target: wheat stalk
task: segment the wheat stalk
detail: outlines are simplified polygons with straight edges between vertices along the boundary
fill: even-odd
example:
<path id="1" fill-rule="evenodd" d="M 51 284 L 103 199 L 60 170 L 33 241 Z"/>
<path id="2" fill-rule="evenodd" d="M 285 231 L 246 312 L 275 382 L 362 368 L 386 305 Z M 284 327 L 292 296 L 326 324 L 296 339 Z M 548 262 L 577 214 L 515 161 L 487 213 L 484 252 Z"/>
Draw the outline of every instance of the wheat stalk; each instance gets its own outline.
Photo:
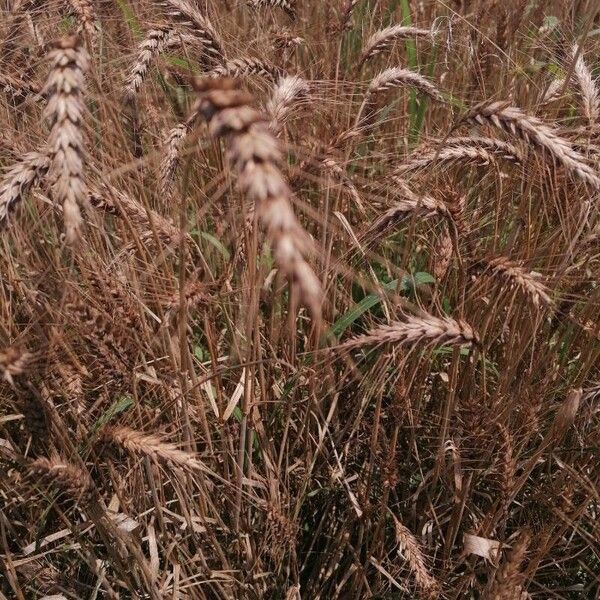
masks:
<path id="1" fill-rule="evenodd" d="M 425 558 L 417 540 L 407 527 L 390 511 L 393 519 L 398 550 L 399 554 L 404 557 L 419 589 L 421 597 L 429 599 L 438 598 L 440 591 L 440 586 L 436 579 L 431 575 L 427 567 Z"/>
<path id="2" fill-rule="evenodd" d="M 378 31 L 371 35 L 365 44 L 362 53 L 359 64 L 360 65 L 391 47 L 396 41 L 408 38 L 433 38 L 433 34 L 432 30 L 400 25 L 394 25 Z"/>
<path id="3" fill-rule="evenodd" d="M 592 74 L 576 45 L 571 52 L 574 59 L 577 55 L 573 71 L 578 84 L 583 104 L 584 115 L 592 125 L 597 121 L 600 114 L 600 95 Z"/>
<path id="4" fill-rule="evenodd" d="M 284 274 L 298 287 L 301 300 L 311 311 L 316 321 L 320 318 L 322 295 L 321 284 L 305 258 L 311 251 L 313 243 L 294 215 L 291 202 L 292 193 L 282 174 L 279 166 L 282 156 L 276 139 L 265 124 L 265 116 L 250 106 L 251 97 L 237 88 L 232 80 L 195 80 L 194 85 L 200 94 L 201 105 L 200 110 L 208 122 L 211 135 L 226 138 L 230 163 L 237 175 L 239 189 L 255 203 L 258 217 L 267 232 L 267 236 L 273 247 L 275 260 Z"/>
<path id="5" fill-rule="evenodd" d="M 63 206 L 63 215 L 66 231 L 66 238 L 69 243 L 75 242 L 80 235 L 81 219 L 80 206 L 85 204 L 87 193 L 83 175 L 84 148 L 83 144 L 82 121 L 85 108 L 83 100 L 84 86 L 84 75 L 88 67 L 88 57 L 78 37 L 61 39 L 50 53 L 49 57 L 52 63 L 52 68 L 44 88 L 47 104 L 44 115 L 50 126 L 48 149 L 51 160 L 49 175 L 51 179 L 55 197 Z"/>
<path id="6" fill-rule="evenodd" d="M 370 331 L 364 335 L 358 336 L 337 347 L 341 349 L 354 349 L 372 345 L 378 346 L 386 343 L 412 346 L 418 343 L 470 346 L 479 342 L 478 336 L 471 326 L 464 321 L 451 319 L 447 317 L 440 318 L 426 314 L 422 316 L 408 316 L 405 321 L 396 321 L 386 325 L 382 325 Z"/>
<path id="7" fill-rule="evenodd" d="M 32 82 L 22 80 L 11 76 L 6 73 L 0 72 L 0 88 L 2 88 L 6 91 L 10 91 L 16 95 L 39 94 L 41 90 L 40 86 Z"/>
<path id="8" fill-rule="evenodd" d="M 218 63 L 224 62 L 226 58 L 222 41 L 220 37 L 207 17 L 203 16 L 195 6 L 191 4 L 189 0 L 157 0 L 157 3 L 165 8 L 167 15 L 172 17 L 190 29 L 201 42 L 204 46 L 204 50 L 210 59 Z"/>
<path id="9" fill-rule="evenodd" d="M 465 120 L 479 125 L 490 124 L 510 134 L 518 137 L 549 154 L 567 169 L 595 188 L 600 190 L 600 178 L 597 172 L 585 162 L 585 157 L 574 150 L 569 142 L 560 136 L 549 126 L 536 117 L 525 114 L 522 110 L 505 102 L 494 102 L 490 104 L 479 105 L 466 115 Z"/>
<path id="10" fill-rule="evenodd" d="M 21 160 L 9 169 L 0 184 L 0 229 L 4 227 L 8 226 L 10 217 L 31 188 L 39 182 L 46 174 L 50 166 L 51 162 L 47 155 L 36 152 L 32 152 L 24 155 Z"/>

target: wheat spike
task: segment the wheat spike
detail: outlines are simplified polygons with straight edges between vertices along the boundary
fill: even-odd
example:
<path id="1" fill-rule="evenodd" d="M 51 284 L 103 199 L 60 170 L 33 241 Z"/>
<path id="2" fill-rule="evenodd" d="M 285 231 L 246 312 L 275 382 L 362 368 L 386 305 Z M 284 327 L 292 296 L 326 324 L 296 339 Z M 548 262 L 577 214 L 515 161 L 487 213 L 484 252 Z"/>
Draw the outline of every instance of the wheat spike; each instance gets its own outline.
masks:
<path id="1" fill-rule="evenodd" d="M 476 107 L 465 117 L 467 121 L 481 125 L 490 124 L 531 144 L 535 147 L 546 152 L 567 169 L 595 188 L 600 190 L 600 178 L 597 172 L 586 163 L 584 156 L 574 150 L 569 142 L 560 136 L 549 126 L 536 117 L 525 114 L 522 110 L 505 102 L 494 102 Z"/>
<path id="2" fill-rule="evenodd" d="M 503 277 L 520 288 L 526 294 L 531 298 L 537 308 L 542 303 L 549 307 L 553 307 L 553 302 L 545 285 L 540 282 L 536 274 L 525 269 L 517 263 L 505 257 L 498 257 L 486 262 L 492 272 Z"/>
<path id="3" fill-rule="evenodd" d="M 171 129 L 164 144 L 165 148 L 164 158 L 160 165 L 159 180 L 159 190 L 160 194 L 164 199 L 170 196 L 175 173 L 179 162 L 181 150 L 190 127 L 186 123 L 182 123 Z"/>
<path id="4" fill-rule="evenodd" d="M 93 484 L 88 475 L 78 467 L 56 457 L 50 459 L 44 458 L 39 458 L 31 462 L 28 466 L 28 473 L 31 478 L 39 477 L 41 482 L 47 485 L 53 485 L 66 493 L 78 502 L 89 503 L 93 498 L 95 492 Z"/>
<path id="5" fill-rule="evenodd" d="M 93 4 L 90 0 L 69 0 L 69 2 L 81 24 L 80 29 L 84 31 L 89 37 L 90 43 L 95 43 L 97 32 L 95 24 L 97 20 Z"/>
<path id="6" fill-rule="evenodd" d="M 396 41 L 408 38 L 433 38 L 433 34 L 432 30 L 400 25 L 394 25 L 375 32 L 367 41 L 364 46 L 360 60 L 361 65 L 372 57 L 382 53 L 393 45 Z"/>
<path id="7" fill-rule="evenodd" d="M 525 577 L 522 573 L 522 566 L 525 559 L 530 540 L 530 535 L 526 532 L 521 532 L 511 551 L 504 562 L 498 570 L 490 592 L 490 599 L 495 600 L 520 600 L 524 597 L 523 585 Z"/>
<path id="8" fill-rule="evenodd" d="M 274 88 L 271 96 L 267 102 L 265 110 L 270 119 L 269 127 L 276 134 L 280 133 L 286 122 L 298 106 L 310 100 L 310 87 L 307 81 L 297 76 L 289 76 L 280 79 Z"/>
<path id="9" fill-rule="evenodd" d="M 386 90 L 406 85 L 413 87 L 429 97 L 439 102 L 444 102 L 444 98 L 434 84 L 420 74 L 410 70 L 398 67 L 395 67 L 387 69 L 380 73 L 373 79 L 369 85 L 365 101 L 367 101 L 371 96 Z"/>
<path id="10" fill-rule="evenodd" d="M 124 426 L 106 427 L 102 432 L 102 438 L 115 444 L 135 455 L 147 456 L 158 462 L 166 463 L 181 469 L 195 471 L 207 471 L 206 467 L 199 461 L 195 453 L 180 450 L 175 444 L 165 442 L 157 435 L 140 432 Z"/>
<path id="11" fill-rule="evenodd" d="M 83 177 L 84 147 L 83 142 L 82 121 L 85 108 L 83 100 L 84 86 L 84 75 L 88 67 L 88 58 L 79 38 L 73 37 L 60 40 L 49 56 L 53 65 L 43 92 L 48 99 L 44 115 L 50 126 L 48 145 L 51 162 L 49 174 L 51 179 L 56 200 L 62 203 L 67 242 L 72 243 L 78 239 L 82 222 L 80 210 L 80 206 L 85 204 L 87 196 L 86 187 Z"/>
<path id="12" fill-rule="evenodd" d="M 200 110 L 208 121 L 210 132 L 217 137 L 226 137 L 230 161 L 238 177 L 238 188 L 255 202 L 258 218 L 266 230 L 267 236 L 273 247 L 275 259 L 282 271 L 298 288 L 302 302 L 309 307 L 315 319 L 319 320 L 322 300 L 321 284 L 305 258 L 311 251 L 313 243 L 296 218 L 291 203 L 292 193 L 279 168 L 282 156 L 276 139 L 265 124 L 265 116 L 250 106 L 251 97 L 237 89 L 231 80 L 205 80 L 195 81 L 195 87 L 200 93 L 201 105 Z"/>
<path id="13" fill-rule="evenodd" d="M 521 164 L 525 158 L 524 153 L 516 145 L 498 139 L 481 136 L 458 136 L 446 138 L 444 142 L 446 146 L 459 147 L 472 147 L 482 148 L 510 162 Z"/>
<path id="14" fill-rule="evenodd" d="M 150 30 L 140 44 L 138 50 L 137 58 L 130 71 L 126 81 L 125 92 L 125 96 L 127 100 L 132 99 L 139 91 L 150 67 L 153 60 L 169 46 L 175 30 L 165 27 Z"/>
<path id="15" fill-rule="evenodd" d="M 50 159 L 44 154 L 33 152 L 24 155 L 21 160 L 10 168 L 3 179 L 0 183 L 0 229 L 4 227 L 8 226 L 11 214 L 12 214 L 31 188 L 41 180 L 46 174 L 50 166 Z"/>
<path id="16" fill-rule="evenodd" d="M 339 28 L 340 32 L 348 30 L 352 28 L 352 18 L 354 10 L 359 1 L 360 0 L 347 0 L 346 5 L 343 12 L 341 16 Z"/>
<path id="17" fill-rule="evenodd" d="M 398 552 L 406 561 L 418 587 L 421 597 L 430 600 L 439 596 L 440 586 L 436 579 L 431 575 L 427 567 L 425 558 L 417 540 L 407 527 L 391 512 L 393 518 L 396 538 L 398 545 Z"/>
<path id="18" fill-rule="evenodd" d="M 479 343 L 478 336 L 471 326 L 461 320 L 455 320 L 447 317 L 439 318 L 430 315 L 418 316 L 410 316 L 404 321 L 398 321 L 370 330 L 367 334 L 355 337 L 340 345 L 340 349 L 353 349 L 371 345 L 377 346 L 388 343 L 402 345 L 414 345 L 418 343 L 467 346 Z"/>
<path id="19" fill-rule="evenodd" d="M 215 62 L 220 63 L 225 62 L 225 54 L 222 40 L 207 17 L 203 16 L 195 6 L 188 0 L 157 0 L 158 4 L 164 7 L 167 15 L 175 19 L 188 27 L 203 44 L 205 53 Z"/>
<path id="20" fill-rule="evenodd" d="M 216 78 L 225 77 L 237 78 L 252 75 L 259 75 L 268 79 L 275 80 L 282 76 L 282 70 L 262 60 L 254 58 L 237 58 L 239 59 L 230 60 L 208 72 L 207 76 Z"/>
<path id="21" fill-rule="evenodd" d="M 541 104 L 545 105 L 555 101 L 560 98 L 562 91 L 565 86 L 565 79 L 560 78 L 552 80 L 550 84 L 544 93 L 541 100 Z"/>
<path id="22" fill-rule="evenodd" d="M 396 168 L 394 172 L 395 176 L 400 176 L 412 171 L 434 166 L 438 166 L 446 167 L 457 163 L 476 166 L 487 166 L 495 162 L 494 155 L 484 148 L 477 146 L 456 146 L 442 149 L 438 152 L 432 151 L 412 159 Z"/>
<path id="23" fill-rule="evenodd" d="M 11 384 L 13 384 L 13 378 L 22 375 L 26 372 L 32 361 L 33 355 L 21 348 L 16 346 L 12 346 L 0 351 L 0 374 L 2 378 Z"/>
<path id="24" fill-rule="evenodd" d="M 263 6 L 280 8 L 292 19 L 296 19 L 296 10 L 295 3 L 291 0 L 249 0 L 248 4 L 254 8 L 258 8 Z"/>
<path id="25" fill-rule="evenodd" d="M 584 114 L 590 123 L 593 124 L 597 121 L 600 114 L 600 94 L 591 72 L 586 63 L 580 51 L 574 66 L 574 75 L 578 84 L 583 105 Z M 572 51 L 573 58 L 577 55 L 579 47 L 575 46 Z"/>

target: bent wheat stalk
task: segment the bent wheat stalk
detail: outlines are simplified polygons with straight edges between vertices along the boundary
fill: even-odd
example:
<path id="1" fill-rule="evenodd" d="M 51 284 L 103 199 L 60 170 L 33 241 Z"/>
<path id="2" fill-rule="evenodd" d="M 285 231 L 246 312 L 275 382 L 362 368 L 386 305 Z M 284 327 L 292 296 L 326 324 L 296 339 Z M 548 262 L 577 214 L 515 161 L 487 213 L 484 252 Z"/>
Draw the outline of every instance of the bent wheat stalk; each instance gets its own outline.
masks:
<path id="1" fill-rule="evenodd" d="M 358 336 L 338 346 L 339 349 L 354 349 L 373 345 L 378 346 L 386 343 L 412 346 L 419 343 L 466 346 L 474 345 L 479 343 L 479 337 L 472 327 L 463 320 L 455 320 L 447 317 L 441 318 L 426 314 L 422 316 L 408 316 L 405 321 L 396 321 L 386 325 L 382 325 L 370 331 L 364 335 Z"/>
<path id="2" fill-rule="evenodd" d="M 80 207 L 86 204 L 87 193 L 83 175 L 84 149 L 82 127 L 82 119 L 85 108 L 83 100 L 84 86 L 84 75 L 88 68 L 88 58 L 79 38 L 71 37 L 60 40 L 49 54 L 53 66 L 43 92 L 47 99 L 47 104 L 44 115 L 50 126 L 48 145 L 51 161 L 50 174 L 55 200 L 62 203 L 67 242 L 72 243 L 79 238 L 82 221 Z"/>
<path id="3" fill-rule="evenodd" d="M 272 245 L 275 259 L 280 269 L 299 290 L 300 299 L 310 310 L 316 321 L 320 320 L 322 297 L 321 283 L 306 260 L 306 256 L 312 252 L 312 241 L 295 216 L 291 203 L 292 193 L 280 170 L 282 158 L 278 143 L 266 124 L 266 116 L 250 106 L 251 97 L 238 89 L 232 80 L 222 80 L 200 79 L 193 82 L 200 96 L 200 111 L 208 122 L 211 134 L 226 139 L 230 163 L 237 175 L 239 189 L 255 203 L 258 219 L 266 230 L 267 236 Z"/>
<path id="4" fill-rule="evenodd" d="M 505 102 L 494 102 L 477 106 L 465 116 L 464 120 L 471 123 L 480 125 L 487 124 L 492 125 L 531 144 L 535 147 L 544 151 L 567 169 L 596 189 L 600 189 L 600 175 L 586 163 L 585 157 L 573 149 L 569 142 L 557 134 L 555 130 L 536 117 L 525 114 L 522 110 Z"/>

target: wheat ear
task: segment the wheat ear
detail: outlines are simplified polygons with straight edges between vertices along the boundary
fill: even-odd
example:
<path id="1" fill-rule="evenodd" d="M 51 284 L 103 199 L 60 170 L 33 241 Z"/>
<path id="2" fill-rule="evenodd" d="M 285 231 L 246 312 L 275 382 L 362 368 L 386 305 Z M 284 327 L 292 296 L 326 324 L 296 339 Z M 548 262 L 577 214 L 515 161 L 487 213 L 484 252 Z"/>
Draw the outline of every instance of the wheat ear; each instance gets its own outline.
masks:
<path id="1" fill-rule="evenodd" d="M 465 120 L 479 125 L 490 124 L 531 144 L 535 147 L 544 151 L 569 170 L 596 189 L 600 189 L 600 178 L 597 172 L 585 162 L 585 157 L 574 150 L 569 142 L 557 134 L 555 130 L 536 117 L 525 114 L 522 110 L 505 102 L 494 102 L 490 104 L 479 105 L 466 115 Z"/>
<path id="2" fill-rule="evenodd" d="M 0 184 L 0 229 L 4 227 L 8 226 L 10 217 L 31 188 L 41 180 L 46 174 L 50 166 L 50 160 L 47 155 L 36 152 L 24 154 L 21 160 L 9 169 Z"/>
<path id="3" fill-rule="evenodd" d="M 238 89 L 232 80 L 196 80 L 194 84 L 200 95 L 200 111 L 208 122 L 211 135 L 226 138 L 230 163 L 237 175 L 239 189 L 254 201 L 259 220 L 266 230 L 267 236 L 272 245 L 276 262 L 282 271 L 300 292 L 300 299 L 311 311 L 316 320 L 320 319 L 322 298 L 321 283 L 305 259 L 312 249 L 312 241 L 295 216 L 291 203 L 292 193 L 280 170 L 282 157 L 277 140 L 266 126 L 266 116 L 250 106 L 251 97 Z"/>
<path id="4" fill-rule="evenodd" d="M 86 204 L 87 193 L 83 175 L 84 149 L 82 127 L 82 119 L 85 108 L 83 100 L 84 86 L 84 75 L 88 67 L 87 54 L 78 37 L 60 39 L 50 53 L 52 68 L 43 92 L 47 98 L 47 105 L 44 114 L 50 126 L 48 149 L 51 160 L 50 173 L 55 199 L 63 204 L 63 215 L 66 231 L 66 239 L 70 244 L 78 239 L 82 222 L 80 206 Z"/>
<path id="5" fill-rule="evenodd" d="M 106 427 L 102 432 L 102 439 L 109 441 L 123 448 L 134 455 L 148 456 L 157 462 L 167 463 L 176 468 L 195 471 L 207 471 L 206 467 L 199 461 L 196 454 L 179 449 L 175 444 L 166 442 L 156 435 L 143 433 L 124 426 Z"/>
<path id="6" fill-rule="evenodd" d="M 528 546 L 530 542 L 530 535 L 526 532 L 521 532 L 511 551 L 508 555 L 505 561 L 498 570 L 490 591 L 489 599 L 494 600 L 519 600 L 523 597 L 523 585 L 525 577 L 522 572 L 523 563 L 525 559 Z"/>
<path id="7" fill-rule="evenodd" d="M 360 65 L 374 56 L 378 55 L 392 46 L 396 41 L 409 38 L 433 38 L 433 34 L 432 30 L 400 25 L 395 25 L 383 29 L 376 32 L 370 36 L 364 46 L 360 60 Z"/>
<path id="8" fill-rule="evenodd" d="M 268 79 L 275 80 L 281 77 L 282 73 L 281 69 L 265 61 L 254 58 L 240 58 L 227 61 L 222 65 L 216 67 L 207 73 L 207 76 L 216 78 L 225 77 L 237 78 L 252 75 L 259 75 Z"/>
<path id="9" fill-rule="evenodd" d="M 421 316 L 408 316 L 405 321 L 396 321 L 387 325 L 383 325 L 371 330 L 367 334 L 355 337 L 340 345 L 340 349 L 353 349 L 371 345 L 379 346 L 387 343 L 412 346 L 418 343 L 467 346 L 479 343 L 478 335 L 469 324 L 461 320 L 455 320 L 447 317 L 439 318 L 428 314 Z"/>
<path id="10" fill-rule="evenodd" d="M 149 30 L 140 44 L 138 50 L 137 58 L 128 75 L 125 88 L 125 98 L 130 101 L 139 91 L 146 76 L 152 62 L 169 44 L 170 39 L 173 34 L 173 29 L 166 27 Z"/>
<path id="11" fill-rule="evenodd" d="M 81 23 L 81 29 L 89 36 L 89 40 L 91 43 L 95 43 L 96 35 L 97 33 L 95 24 L 96 18 L 95 10 L 91 0 L 69 0 L 69 3 L 73 9 L 74 12 Z"/>
<path id="12" fill-rule="evenodd" d="M 265 111 L 270 119 L 269 127 L 275 134 L 279 134 L 294 111 L 300 105 L 310 100 L 310 87 L 307 81 L 297 76 L 289 76 L 281 79 L 276 84 L 270 97 L 266 104 Z"/>
<path id="13" fill-rule="evenodd" d="M 574 75 L 578 84 L 583 105 L 584 114 L 591 124 L 595 123 L 600 115 L 600 95 L 592 74 L 585 61 L 581 52 L 578 53 L 578 48 L 576 45 L 572 51 L 573 57 L 577 56 L 574 67 Z"/>
<path id="14" fill-rule="evenodd" d="M 43 484 L 55 486 L 66 493 L 73 499 L 79 502 L 88 503 L 94 496 L 95 490 L 89 475 L 76 466 L 68 463 L 56 457 L 50 459 L 44 458 L 39 458 L 31 462 L 28 466 L 28 473 L 31 478 L 39 478 Z"/>
<path id="15" fill-rule="evenodd" d="M 374 240 L 389 228 L 406 218 L 412 215 L 422 218 L 429 218 L 433 216 L 438 216 L 451 219 L 453 215 L 445 203 L 430 196 L 417 194 L 406 185 L 401 179 L 396 179 L 396 185 L 398 186 L 401 199 L 376 219 L 361 237 L 366 240 Z"/>
<path id="16" fill-rule="evenodd" d="M 553 302 L 545 285 L 539 281 L 535 273 L 528 271 L 517 263 L 505 257 L 498 257 L 490 260 L 486 263 L 493 273 L 502 277 L 518 287 L 527 295 L 531 298 L 536 308 L 542 303 L 549 307 L 553 307 Z"/>
<path id="17" fill-rule="evenodd" d="M 438 152 L 432 151 L 426 154 L 414 158 L 405 163 L 398 166 L 394 172 L 395 176 L 400 176 L 412 171 L 438 165 L 444 167 L 457 163 L 476 166 L 487 166 L 495 162 L 494 155 L 484 148 L 477 146 L 456 146 L 442 149 Z"/>
<path id="18" fill-rule="evenodd" d="M 21 348 L 16 346 L 12 346 L 0 351 L 0 374 L 1 378 L 13 385 L 13 378 L 26 373 L 33 359 L 33 355 Z"/>
<path id="19" fill-rule="evenodd" d="M 222 41 L 220 37 L 207 17 L 203 16 L 195 6 L 188 0 L 156 0 L 165 10 L 168 16 L 172 17 L 189 28 L 204 46 L 204 51 L 213 62 L 221 63 L 225 61 L 225 54 Z"/>
<path id="20" fill-rule="evenodd" d="M 500 157 L 505 160 L 519 164 L 523 163 L 525 156 L 521 149 L 513 144 L 498 139 L 481 136 L 459 136 L 455 137 L 450 137 L 444 140 L 445 146 L 460 147 L 472 146 L 484 149 Z"/>
<path id="21" fill-rule="evenodd" d="M 274 7 L 282 9 L 291 19 L 296 19 L 296 11 L 295 2 L 288 0 L 248 0 L 248 4 L 254 8 L 258 8 L 263 6 L 268 7 Z"/>
<path id="22" fill-rule="evenodd" d="M 430 600 L 438 597 L 440 590 L 440 586 L 436 579 L 431 575 L 427 567 L 425 558 L 417 540 L 407 527 L 394 515 L 390 512 L 393 518 L 395 531 L 399 554 L 405 559 L 419 589 L 421 597 Z"/>

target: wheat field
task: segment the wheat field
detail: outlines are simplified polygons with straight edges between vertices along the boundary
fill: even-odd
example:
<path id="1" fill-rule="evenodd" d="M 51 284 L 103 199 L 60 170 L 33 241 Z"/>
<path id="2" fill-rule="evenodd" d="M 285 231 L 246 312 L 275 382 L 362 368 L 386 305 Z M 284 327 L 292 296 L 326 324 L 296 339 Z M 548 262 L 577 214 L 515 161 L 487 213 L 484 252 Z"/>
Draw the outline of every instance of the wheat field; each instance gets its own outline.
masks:
<path id="1" fill-rule="evenodd" d="M 600 22 L 600 4 L 589 0 L 0 0 L 0 599 L 263 599 L 286 600 L 400 599 L 600 599 Z"/>

